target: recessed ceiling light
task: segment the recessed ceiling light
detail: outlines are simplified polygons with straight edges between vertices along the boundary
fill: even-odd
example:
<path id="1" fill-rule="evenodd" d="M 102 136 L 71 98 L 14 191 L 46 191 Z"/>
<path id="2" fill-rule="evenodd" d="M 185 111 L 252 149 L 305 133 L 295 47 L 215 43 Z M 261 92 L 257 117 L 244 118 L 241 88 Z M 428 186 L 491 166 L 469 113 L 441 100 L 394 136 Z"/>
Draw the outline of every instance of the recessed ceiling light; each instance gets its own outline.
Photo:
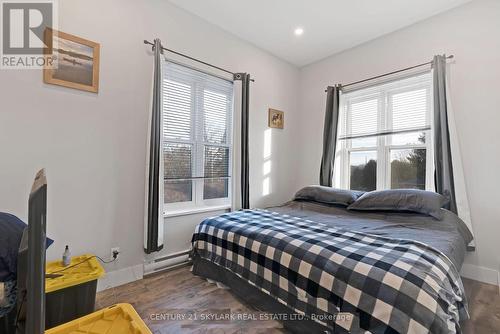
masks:
<path id="1" fill-rule="evenodd" d="M 294 31 L 294 33 L 296 36 L 300 36 L 303 35 L 304 31 L 305 30 L 301 27 L 297 27 Z"/>

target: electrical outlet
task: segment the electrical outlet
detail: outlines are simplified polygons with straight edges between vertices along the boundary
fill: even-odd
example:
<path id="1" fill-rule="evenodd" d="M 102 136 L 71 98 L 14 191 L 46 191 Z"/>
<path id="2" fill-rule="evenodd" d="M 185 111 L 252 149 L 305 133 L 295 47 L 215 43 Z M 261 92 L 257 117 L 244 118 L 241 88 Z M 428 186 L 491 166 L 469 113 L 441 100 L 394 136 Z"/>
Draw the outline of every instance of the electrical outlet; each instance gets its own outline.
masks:
<path id="1" fill-rule="evenodd" d="M 117 258 L 120 253 L 120 248 L 118 247 L 113 247 L 115 248 L 111 248 L 111 258 L 113 259 Z M 116 257 L 115 255 L 116 253 Z"/>

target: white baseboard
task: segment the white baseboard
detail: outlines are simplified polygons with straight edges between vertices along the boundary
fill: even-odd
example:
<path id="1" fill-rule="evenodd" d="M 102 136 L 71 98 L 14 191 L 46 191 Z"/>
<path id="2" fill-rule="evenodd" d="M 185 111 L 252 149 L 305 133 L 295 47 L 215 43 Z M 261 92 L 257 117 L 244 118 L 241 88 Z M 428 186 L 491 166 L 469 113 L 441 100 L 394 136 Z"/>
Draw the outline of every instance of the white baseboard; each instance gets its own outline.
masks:
<path id="1" fill-rule="evenodd" d="M 144 268 L 144 275 L 148 275 L 168 269 L 173 268 L 177 266 L 189 262 L 189 249 L 184 251 L 183 251 L 166 255 L 160 258 L 154 259 L 150 261 L 145 263 Z"/>
<path id="2" fill-rule="evenodd" d="M 144 265 L 140 264 L 137 265 L 106 273 L 106 275 L 98 281 L 97 291 L 101 291 L 142 279 L 144 275 Z M 500 291 L 500 271 L 465 263 L 462 267 L 461 276 L 481 282 L 498 286 Z M 151 273 L 155 271 L 156 266 L 146 265 L 149 272 Z M 171 261 L 166 261 L 162 263 L 162 267 L 167 264 L 174 265 L 175 263 L 167 263 Z M 184 257 L 177 257 L 173 262 L 179 262 Z"/>
<path id="3" fill-rule="evenodd" d="M 500 272 L 492 269 L 478 266 L 470 264 L 464 263 L 461 270 L 461 276 L 481 282 L 499 286 L 499 292 L 500 290 Z"/>
<path id="4" fill-rule="evenodd" d="M 128 267 L 114 271 L 109 272 L 105 274 L 105 276 L 98 280 L 97 291 L 101 291 L 118 286 L 142 279 L 144 274 L 144 264 L 140 264 L 134 266 Z"/>
<path id="5" fill-rule="evenodd" d="M 111 288 L 126 284 L 143 278 L 145 274 L 151 274 L 177 265 L 188 261 L 188 256 L 189 250 L 181 252 L 167 255 L 164 260 L 158 262 L 154 260 L 149 262 L 113 271 L 107 272 L 105 276 L 98 280 L 97 292 Z"/>
<path id="6" fill-rule="evenodd" d="M 500 294 L 500 270 L 498 273 L 498 284 L 499 296 Z"/>

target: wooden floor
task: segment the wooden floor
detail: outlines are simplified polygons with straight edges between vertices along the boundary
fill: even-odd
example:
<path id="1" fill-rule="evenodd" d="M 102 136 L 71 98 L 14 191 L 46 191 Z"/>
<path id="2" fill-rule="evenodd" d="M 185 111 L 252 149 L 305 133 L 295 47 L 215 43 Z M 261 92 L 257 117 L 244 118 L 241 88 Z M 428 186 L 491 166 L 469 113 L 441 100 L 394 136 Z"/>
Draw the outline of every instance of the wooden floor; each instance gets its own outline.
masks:
<path id="1" fill-rule="evenodd" d="M 262 313 L 247 306 L 240 300 L 234 297 L 230 292 L 191 274 L 187 266 L 145 278 L 132 283 L 98 293 L 96 307 L 101 308 L 122 302 L 132 304 L 153 333 L 218 333 L 286 333 L 279 322 L 267 319 L 256 321 L 251 318 L 261 319 Z M 500 333 L 500 297 L 498 287 L 470 280 L 464 279 L 464 283 L 468 299 L 471 318 L 463 324 L 464 333 L 473 334 L 487 334 Z M 224 319 L 230 313 L 239 315 L 240 319 Z M 215 316 L 219 318 L 210 320 L 206 318 Z"/>

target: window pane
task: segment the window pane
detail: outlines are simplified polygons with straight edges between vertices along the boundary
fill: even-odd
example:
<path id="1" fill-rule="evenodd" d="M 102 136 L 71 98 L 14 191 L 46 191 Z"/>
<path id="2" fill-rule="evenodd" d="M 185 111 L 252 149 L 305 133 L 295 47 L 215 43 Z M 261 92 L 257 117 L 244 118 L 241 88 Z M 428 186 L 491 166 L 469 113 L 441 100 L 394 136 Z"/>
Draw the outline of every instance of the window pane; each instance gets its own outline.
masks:
<path id="1" fill-rule="evenodd" d="M 211 146 L 205 146 L 204 163 L 205 178 L 211 178 L 204 180 L 204 199 L 223 198 L 228 197 L 229 193 L 228 181 L 227 177 L 229 176 L 229 148 L 225 147 Z"/>
<path id="2" fill-rule="evenodd" d="M 192 177 L 192 146 L 188 144 L 166 143 L 164 147 L 164 174 L 165 180 L 164 195 L 165 203 L 170 203 L 192 201 L 192 180 L 185 180 Z"/>
<path id="3" fill-rule="evenodd" d="M 391 135 L 390 137 L 390 141 L 392 145 L 421 145 L 426 143 L 426 132 L 412 132 L 410 133 L 406 133 Z"/>
<path id="4" fill-rule="evenodd" d="M 409 188 L 425 190 L 426 180 L 425 181 L 426 169 L 426 149 L 403 149 L 399 150 L 391 150 L 391 189 Z"/>
<path id="5" fill-rule="evenodd" d="M 170 80 L 163 80 L 163 135 L 165 139 L 184 140 L 191 140 L 191 106 L 192 102 L 191 98 L 191 86 L 178 82 Z"/>
<path id="6" fill-rule="evenodd" d="M 351 142 L 351 147 L 354 148 L 374 147 L 378 146 L 377 145 L 377 138 L 375 137 L 367 137 L 365 138 L 360 138 L 352 139 Z"/>
<path id="7" fill-rule="evenodd" d="M 192 201 L 192 180 L 179 181 L 169 180 L 164 181 L 164 203 L 188 202 Z"/>
<path id="8" fill-rule="evenodd" d="M 223 144 L 227 142 L 228 132 L 227 126 L 228 102 L 227 96 L 207 90 L 204 90 L 204 138 L 205 142 Z"/>
<path id="9" fill-rule="evenodd" d="M 363 151 L 361 152 L 351 152 L 349 156 L 350 166 L 350 189 L 354 190 L 371 191 L 376 189 L 377 160 L 377 153 L 372 151 Z"/>
<path id="10" fill-rule="evenodd" d="M 395 94 L 391 96 L 392 114 L 393 129 L 396 130 L 426 126 L 427 110 L 428 103 L 427 98 L 427 89 L 423 88 L 424 89 L 413 90 Z"/>
<path id="11" fill-rule="evenodd" d="M 350 131 L 348 131 L 347 135 L 356 135 L 373 133 L 377 131 L 378 123 L 378 115 L 379 99 L 372 99 L 366 101 L 351 103 L 348 111 L 350 116 Z"/>
<path id="12" fill-rule="evenodd" d="M 222 179 L 212 179 L 204 180 L 204 199 L 206 199 L 227 198 L 229 195 L 228 189 L 229 187 L 228 182 L 228 178 L 224 179 L 220 178 Z"/>

